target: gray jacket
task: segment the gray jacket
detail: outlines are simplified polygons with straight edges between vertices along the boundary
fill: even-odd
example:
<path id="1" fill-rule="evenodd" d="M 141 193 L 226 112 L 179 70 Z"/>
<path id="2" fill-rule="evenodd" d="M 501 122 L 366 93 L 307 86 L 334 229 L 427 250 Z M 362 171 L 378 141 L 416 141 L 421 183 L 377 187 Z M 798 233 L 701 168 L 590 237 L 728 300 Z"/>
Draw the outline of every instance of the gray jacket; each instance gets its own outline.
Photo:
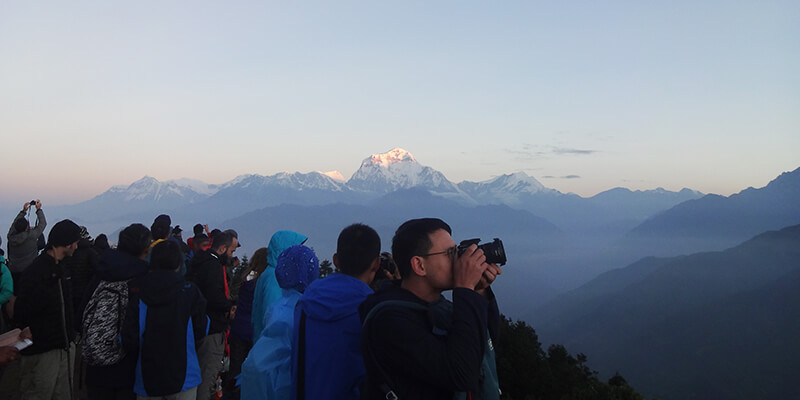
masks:
<path id="1" fill-rule="evenodd" d="M 8 254 L 9 268 L 11 272 L 18 273 L 23 271 L 31 264 L 38 254 L 37 243 L 38 238 L 43 232 L 46 226 L 46 221 L 44 213 L 42 209 L 36 210 L 37 222 L 36 226 L 31 229 L 18 233 L 16 232 L 13 222 L 7 236 L 8 240 Z M 26 212 L 23 210 L 15 217 L 14 222 L 21 218 L 25 217 Z"/>

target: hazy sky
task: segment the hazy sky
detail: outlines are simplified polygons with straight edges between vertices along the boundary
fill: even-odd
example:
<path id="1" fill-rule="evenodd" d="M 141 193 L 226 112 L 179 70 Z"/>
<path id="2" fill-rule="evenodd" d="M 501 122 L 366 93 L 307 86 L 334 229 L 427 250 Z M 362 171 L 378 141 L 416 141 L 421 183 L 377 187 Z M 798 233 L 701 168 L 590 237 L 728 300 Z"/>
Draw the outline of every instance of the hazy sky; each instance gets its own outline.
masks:
<path id="1" fill-rule="evenodd" d="M 399 146 L 408 150 L 423 164 L 441 171 L 452 181 L 488 179 L 499 174 L 524 171 L 551 188 L 587 196 L 618 186 L 640 189 L 685 187 L 727 195 L 751 186 L 762 187 L 782 172 L 800 168 L 800 7 L 799 1 L 723 1 L 602 2 L 592 1 L 373 1 L 231 2 L 209 1 L 70 2 L 7 1 L 0 4 L 0 129 L 2 148 L 0 206 L 38 197 L 52 205 L 86 200 L 116 184 L 127 184 L 147 174 L 162 180 L 190 177 L 218 184 L 244 173 L 272 174 L 282 171 L 340 170 L 347 179 L 367 156 Z"/>

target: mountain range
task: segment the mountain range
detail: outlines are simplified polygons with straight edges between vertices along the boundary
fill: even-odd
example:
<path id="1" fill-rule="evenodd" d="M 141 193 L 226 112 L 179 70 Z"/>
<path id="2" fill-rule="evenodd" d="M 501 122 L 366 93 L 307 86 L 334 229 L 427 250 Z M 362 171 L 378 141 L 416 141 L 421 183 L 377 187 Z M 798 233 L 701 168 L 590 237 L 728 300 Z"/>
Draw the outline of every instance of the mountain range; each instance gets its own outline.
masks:
<path id="1" fill-rule="evenodd" d="M 797 398 L 795 380 L 800 370 L 800 345 L 795 337 L 800 330 L 800 289 L 800 224 L 777 231 L 768 231 L 727 250 L 666 258 L 648 257 L 623 268 L 607 272 L 581 287 L 560 296 L 529 316 L 543 342 L 557 343 L 587 355 L 593 367 L 610 375 L 615 371 L 622 373 L 632 386 L 649 396 L 666 399 L 709 399 Z"/>
<path id="2" fill-rule="evenodd" d="M 187 231 L 197 222 L 243 230 L 241 256 L 267 243 L 269 235 L 277 229 L 318 230 L 323 234 L 315 243 L 322 259 L 330 259 L 336 232 L 349 223 L 358 221 L 378 224 L 387 250 L 394 228 L 406 218 L 417 216 L 449 216 L 457 239 L 499 237 L 511 245 L 511 265 L 521 266 L 507 269 L 509 293 L 504 295 L 509 315 L 518 316 L 552 298 L 555 294 L 577 287 L 603 272 L 629 264 L 646 255 L 675 256 L 699 249 L 718 250 L 736 243 L 736 239 L 757 233 L 754 229 L 769 230 L 800 222 L 800 198 L 793 180 L 799 179 L 800 169 L 784 174 L 763 189 L 748 189 L 737 195 L 726 197 L 704 194 L 689 189 L 673 192 L 662 189 L 634 191 L 624 188 L 614 188 L 589 198 L 548 188 L 523 172 L 510 173 L 481 182 L 450 182 L 442 173 L 421 164 L 407 151 L 398 148 L 366 157 L 351 178 L 345 181 L 338 172 L 280 173 L 269 176 L 246 174 L 217 186 L 190 180 L 160 182 L 150 177 L 145 177 L 127 186 L 116 186 L 90 200 L 74 205 L 48 208 L 48 219 L 71 218 L 94 233 L 107 232 L 113 242 L 119 229 L 135 221 L 149 226 L 155 215 L 167 213 Z M 684 231 L 667 229 L 672 220 L 681 220 L 682 229 L 708 229 L 715 226 L 724 227 L 707 235 L 680 235 Z M 753 215 L 753 220 L 764 221 L 759 225 L 723 224 L 719 221 L 741 220 L 743 215 Z M 550 226 L 546 234 L 524 225 L 533 221 L 539 226 Z M 526 284 L 538 288 L 518 297 L 516 287 L 524 290 Z M 698 211 L 693 210 L 709 202 L 719 203 Z M 765 211 L 773 213 L 769 218 L 761 218 Z M 463 229 L 466 223 L 477 229 Z M 679 241 L 685 242 L 685 246 L 674 245 Z"/>

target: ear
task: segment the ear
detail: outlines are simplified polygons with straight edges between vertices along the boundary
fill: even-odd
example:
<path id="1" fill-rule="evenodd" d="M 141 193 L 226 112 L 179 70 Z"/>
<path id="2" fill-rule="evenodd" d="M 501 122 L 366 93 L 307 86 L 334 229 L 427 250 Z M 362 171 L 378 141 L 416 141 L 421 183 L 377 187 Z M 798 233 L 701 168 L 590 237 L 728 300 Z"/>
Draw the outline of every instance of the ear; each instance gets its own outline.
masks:
<path id="1" fill-rule="evenodd" d="M 333 258 L 332 256 L 334 266 L 335 266 L 338 271 L 339 269 L 339 265 L 340 261 L 339 260 L 338 253 L 334 253 Z"/>
<path id="2" fill-rule="evenodd" d="M 412 272 L 420 276 L 426 276 L 427 274 L 426 269 L 423 263 L 423 257 L 417 256 L 413 256 L 410 261 L 411 267 Z"/>
<path id="3" fill-rule="evenodd" d="M 379 256 L 375 258 L 368 269 L 368 271 L 372 274 L 374 274 L 380 267 L 380 256 Z"/>

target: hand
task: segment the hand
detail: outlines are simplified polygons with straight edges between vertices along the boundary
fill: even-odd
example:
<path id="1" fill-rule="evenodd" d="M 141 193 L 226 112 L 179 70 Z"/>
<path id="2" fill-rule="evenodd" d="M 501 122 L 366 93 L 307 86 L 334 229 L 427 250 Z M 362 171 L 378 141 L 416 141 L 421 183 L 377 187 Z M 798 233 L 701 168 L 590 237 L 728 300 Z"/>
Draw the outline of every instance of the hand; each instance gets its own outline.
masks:
<path id="1" fill-rule="evenodd" d="M 25 202 L 23 206 L 23 211 L 27 212 L 30 206 L 30 203 L 29 202 Z"/>
<path id="2" fill-rule="evenodd" d="M 13 318 L 16 299 L 16 296 L 12 295 L 7 302 L 4 307 L 6 312 L 9 317 L 9 318 Z"/>
<path id="3" fill-rule="evenodd" d="M 19 350 L 12 346 L 5 346 L 0 348 L 0 365 L 5 365 L 11 363 L 19 358 Z"/>
<path id="4" fill-rule="evenodd" d="M 25 327 L 21 332 L 19 336 L 20 340 L 25 339 L 33 340 L 33 337 L 31 332 L 30 327 Z"/>
<path id="5" fill-rule="evenodd" d="M 209 227 L 206 223 L 204 226 L 203 224 L 204 231 L 207 233 L 205 234 L 210 236 L 210 232 Z"/>
<path id="6" fill-rule="evenodd" d="M 229 319 L 232 320 L 235 318 L 235 314 L 237 309 L 237 306 L 233 305 L 229 313 Z"/>
<path id="7" fill-rule="evenodd" d="M 454 261 L 453 268 L 453 279 L 454 287 L 462 287 L 474 290 L 488 266 L 485 262 L 486 258 L 483 252 L 478 246 L 473 244 L 466 249 L 463 254 Z"/>
<path id="8" fill-rule="evenodd" d="M 502 274 L 502 269 L 495 264 L 487 264 L 487 267 L 482 276 L 480 281 L 475 288 L 476 291 L 483 294 L 488 287 L 492 284 L 498 275 Z"/>
<path id="9" fill-rule="evenodd" d="M 35 205 L 36 209 L 39 210 L 41 209 L 42 205 L 41 201 L 37 199 Z"/>

